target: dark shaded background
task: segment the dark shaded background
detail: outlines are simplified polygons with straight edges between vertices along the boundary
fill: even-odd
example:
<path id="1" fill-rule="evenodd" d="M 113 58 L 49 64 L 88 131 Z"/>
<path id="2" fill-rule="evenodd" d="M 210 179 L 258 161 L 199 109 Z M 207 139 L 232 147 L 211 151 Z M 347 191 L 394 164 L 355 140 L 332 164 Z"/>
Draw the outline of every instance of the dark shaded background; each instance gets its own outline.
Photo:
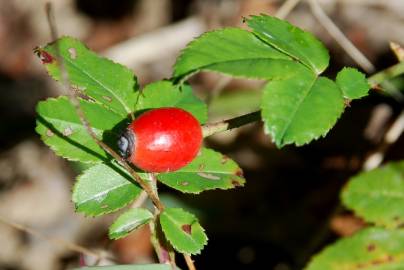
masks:
<path id="1" fill-rule="evenodd" d="M 197 196 L 183 195 L 162 186 L 163 198 L 168 203 L 185 206 L 197 213 L 210 238 L 208 246 L 195 258 L 198 269 L 216 269 L 218 264 L 229 269 L 273 269 L 278 270 L 301 269 L 313 254 L 338 237 L 348 235 L 365 225 L 339 206 L 338 194 L 347 179 L 359 171 L 365 158 L 379 147 L 385 130 L 402 110 L 402 103 L 389 95 L 373 92 L 368 97 L 351 103 L 338 123 L 325 138 L 302 147 L 287 146 L 279 151 L 263 133 L 261 124 L 253 124 L 234 131 L 216 135 L 206 140 L 206 145 L 224 153 L 236 160 L 244 170 L 247 183 L 245 187 L 230 191 L 210 191 Z M 114 216 L 91 219 L 75 214 L 70 199 L 70 189 L 81 167 L 55 156 L 40 140 L 35 131 L 35 106 L 38 101 L 60 94 L 58 85 L 50 80 L 32 52 L 34 47 L 49 42 L 50 37 L 42 2 L 26 1 L 0 1 L 0 220 L 20 223 L 47 237 L 43 239 L 0 222 L 0 269 L 71 269 L 81 262 L 90 265 L 96 263 L 91 256 L 76 253 L 62 244 L 51 243 L 56 239 L 73 242 L 115 257 L 119 263 L 138 263 L 154 261 L 154 256 L 149 241 L 147 227 L 122 240 L 113 243 L 107 239 L 107 229 Z M 170 76 L 172 65 L 179 51 L 192 38 L 207 30 L 228 26 L 242 26 L 242 16 L 264 13 L 275 14 L 284 1 L 244 0 L 137 0 L 61 0 L 54 3 L 59 32 L 80 38 L 92 49 L 116 59 L 131 59 L 132 49 L 113 50 L 128 41 L 133 41 L 133 51 L 141 40 L 152 43 L 141 54 L 144 58 L 136 58 L 124 63 L 130 66 L 138 76 L 142 85 Z M 319 1 L 333 20 L 362 52 L 375 64 L 378 71 L 397 62 L 387 44 L 392 40 L 404 45 L 404 2 L 399 0 L 381 1 L 335 1 Z M 211 120 L 223 119 L 251 111 L 258 105 L 260 81 L 230 80 L 211 103 L 210 116 Z M 289 21 L 314 33 L 327 45 L 331 55 L 331 64 L 325 75 L 332 77 L 345 65 L 357 66 L 313 17 L 306 3 L 301 3 L 286 17 Z M 203 73 L 191 79 L 197 95 L 206 100 L 224 79 L 220 75 Z M 385 161 L 403 159 L 404 139 L 402 138 L 387 150 Z M 172 29 L 171 35 L 167 37 L 161 34 L 160 29 Z M 404 90 L 402 79 L 394 82 L 398 90 Z M 176 27 L 185 22 L 189 26 L 186 31 Z M 109 263 L 103 259 L 99 264 Z"/>

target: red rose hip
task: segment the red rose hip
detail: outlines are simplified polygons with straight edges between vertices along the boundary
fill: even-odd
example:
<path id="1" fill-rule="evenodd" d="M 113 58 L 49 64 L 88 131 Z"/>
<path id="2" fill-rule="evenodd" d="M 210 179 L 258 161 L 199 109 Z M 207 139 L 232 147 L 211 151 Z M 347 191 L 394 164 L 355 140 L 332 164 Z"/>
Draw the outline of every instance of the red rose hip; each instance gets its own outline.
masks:
<path id="1" fill-rule="evenodd" d="M 122 156 L 130 161 L 137 167 L 148 172 L 168 172 L 177 170 L 183 167 L 192 161 L 199 152 L 202 142 L 202 132 L 201 127 L 197 119 L 191 114 L 184 110 L 177 108 L 160 108 L 153 109 L 142 114 L 131 123 L 124 134 L 119 138 L 118 143 L 119 149 Z"/>

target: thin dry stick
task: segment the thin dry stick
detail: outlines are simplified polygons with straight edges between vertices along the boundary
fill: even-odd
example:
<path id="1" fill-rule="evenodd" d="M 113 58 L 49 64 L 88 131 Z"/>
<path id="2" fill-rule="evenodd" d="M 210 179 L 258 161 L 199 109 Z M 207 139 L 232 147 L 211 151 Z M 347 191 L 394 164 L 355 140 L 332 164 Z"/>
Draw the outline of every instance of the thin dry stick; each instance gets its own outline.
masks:
<path id="1" fill-rule="evenodd" d="M 60 53 L 60 49 L 57 42 L 56 44 L 57 48 L 57 54 L 56 58 L 61 71 L 62 80 L 62 85 L 65 91 L 68 95 L 72 104 L 73 104 L 81 122 L 86 129 L 88 133 L 97 144 L 105 151 L 122 164 L 127 171 L 132 175 L 135 180 L 149 196 L 157 208 L 161 211 L 165 208 L 160 201 L 155 195 L 148 184 L 141 178 L 125 160 L 107 145 L 105 143 L 98 139 L 96 135 L 92 129 L 90 124 L 86 118 L 82 109 L 80 105 L 79 99 L 74 91 L 70 91 L 68 75 L 65 68 L 63 60 Z M 57 40 L 58 37 L 57 30 L 52 7 L 51 3 L 47 2 L 46 5 L 46 12 L 51 33 L 53 40 Z"/>
<path id="2" fill-rule="evenodd" d="M 282 6 L 278 9 L 275 15 L 275 17 L 277 17 L 281 19 L 285 19 L 289 14 L 296 6 L 301 0 L 286 0 Z"/>
<path id="3" fill-rule="evenodd" d="M 357 64 L 363 68 L 367 73 L 371 73 L 375 71 L 375 67 L 366 57 L 363 53 L 359 51 L 334 23 L 328 16 L 317 1 L 318 0 L 308 0 L 311 9 L 313 14 L 317 19 L 335 40 Z"/>
<path id="4" fill-rule="evenodd" d="M 80 245 L 66 241 L 66 240 L 60 238 L 47 236 L 38 231 L 18 223 L 10 221 L 5 218 L 0 216 L 0 222 L 1 222 L 20 231 L 24 232 L 37 237 L 40 238 L 44 239 L 56 245 L 57 246 L 63 246 L 72 251 L 88 255 L 97 258 L 97 260 L 104 259 L 115 260 L 114 258 L 98 253 Z"/>
<path id="5" fill-rule="evenodd" d="M 213 123 L 209 123 L 203 126 L 202 129 L 203 137 L 207 137 L 216 133 L 217 133 L 233 129 L 253 122 L 260 121 L 261 119 L 261 111 L 258 111 L 250 113 L 241 116 Z"/>
<path id="6" fill-rule="evenodd" d="M 190 255 L 188 255 L 184 253 L 183 255 L 186 262 L 187 266 L 189 270 L 196 270 L 195 265 L 194 267 L 194 263 Z"/>
<path id="7" fill-rule="evenodd" d="M 390 42 L 390 47 L 391 49 L 394 53 L 399 61 L 402 62 L 404 61 L 404 48 L 402 47 L 398 44 L 394 42 Z"/>
<path id="8" fill-rule="evenodd" d="M 206 100 L 206 103 L 209 104 L 215 99 L 228 84 L 232 81 L 232 77 L 220 77 L 213 87 Z M 282 19 L 286 18 L 301 0 L 287 0 L 277 11 L 275 15 L 275 17 Z"/>

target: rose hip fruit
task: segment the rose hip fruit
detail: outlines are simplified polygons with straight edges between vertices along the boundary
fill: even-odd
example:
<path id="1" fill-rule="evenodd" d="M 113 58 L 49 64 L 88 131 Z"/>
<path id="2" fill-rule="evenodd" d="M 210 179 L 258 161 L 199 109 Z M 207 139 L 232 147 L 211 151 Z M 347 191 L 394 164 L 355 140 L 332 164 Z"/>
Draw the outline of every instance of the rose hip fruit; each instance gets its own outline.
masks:
<path id="1" fill-rule="evenodd" d="M 168 172 L 177 170 L 183 167 L 189 163 L 195 158 L 199 151 L 202 143 L 202 129 L 197 119 L 191 113 L 179 108 L 172 108 L 168 107 L 149 110 L 141 115 L 133 121 L 119 139 L 118 144 L 121 155 L 132 163 L 137 167 L 147 172 Z"/>

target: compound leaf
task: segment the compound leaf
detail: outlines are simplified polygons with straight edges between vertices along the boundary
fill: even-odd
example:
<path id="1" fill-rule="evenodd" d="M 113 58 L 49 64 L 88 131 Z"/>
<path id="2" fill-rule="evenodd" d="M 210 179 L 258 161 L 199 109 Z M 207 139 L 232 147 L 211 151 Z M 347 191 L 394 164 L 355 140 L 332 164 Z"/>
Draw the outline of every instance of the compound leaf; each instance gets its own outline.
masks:
<path id="1" fill-rule="evenodd" d="M 149 210 L 142 208 L 134 208 L 130 209 L 118 217 L 114 223 L 110 226 L 109 231 L 109 239 L 116 239 L 124 237 L 128 235 L 132 231 L 143 225 L 149 223 L 153 218 L 153 214 Z"/>
<path id="2" fill-rule="evenodd" d="M 133 183 L 129 175 L 119 167 L 112 164 L 98 164 L 83 172 L 82 174 L 77 177 L 77 181 L 73 189 L 72 199 L 75 205 L 76 210 L 90 216 L 96 216 L 101 215 L 115 211 L 127 205 L 137 197 L 140 193 L 141 189 L 137 184 Z M 144 177 L 141 173 L 140 175 Z"/>
<path id="3" fill-rule="evenodd" d="M 86 128 L 81 122 L 76 112 L 76 110 L 67 97 L 63 96 L 57 98 L 49 98 L 48 100 L 39 102 L 37 106 L 37 114 L 38 112 L 36 132 L 41 135 L 41 139 L 57 154 L 70 160 L 88 163 L 97 163 L 107 159 L 108 157 L 104 150 L 102 150 L 88 133 Z M 96 103 L 80 100 L 80 105 L 85 115 L 98 139 L 103 140 L 110 145 L 114 145 L 115 141 L 105 136 L 105 132 L 111 130 L 122 121 L 122 117 L 115 113 Z"/>
<path id="4" fill-rule="evenodd" d="M 189 254 L 199 254 L 202 249 L 207 242 L 207 237 L 203 229 L 195 216 L 187 212 L 180 208 L 167 208 L 160 214 L 160 223 L 165 236 L 171 244 L 175 250 L 182 253 Z"/>
<path id="5" fill-rule="evenodd" d="M 68 80 L 72 87 L 76 91 L 89 97 L 124 117 L 133 112 L 138 93 L 137 91 L 138 87 L 137 80 L 132 71 L 127 68 L 108 59 L 99 56 L 90 50 L 82 42 L 70 37 L 63 37 L 55 41 L 42 48 L 37 48 L 36 51 L 51 76 L 56 80 L 61 81 L 61 73 L 60 66 L 57 62 L 58 49 L 68 76 Z"/>
<path id="6" fill-rule="evenodd" d="M 351 179 L 342 193 L 342 200 L 345 205 L 352 210 L 359 216 L 372 223 L 389 228 L 396 228 L 404 226 L 404 161 L 399 162 L 392 162 L 380 168 L 359 174 Z"/>
<path id="7" fill-rule="evenodd" d="M 199 193 L 206 190 L 219 189 L 229 189 L 244 185 L 245 181 L 242 175 L 242 171 L 234 161 L 227 157 L 219 153 L 209 149 L 203 148 L 200 154 L 189 164 L 183 168 L 177 171 L 168 173 L 162 173 L 157 175 L 157 179 L 161 182 L 173 188 L 186 193 Z"/>

